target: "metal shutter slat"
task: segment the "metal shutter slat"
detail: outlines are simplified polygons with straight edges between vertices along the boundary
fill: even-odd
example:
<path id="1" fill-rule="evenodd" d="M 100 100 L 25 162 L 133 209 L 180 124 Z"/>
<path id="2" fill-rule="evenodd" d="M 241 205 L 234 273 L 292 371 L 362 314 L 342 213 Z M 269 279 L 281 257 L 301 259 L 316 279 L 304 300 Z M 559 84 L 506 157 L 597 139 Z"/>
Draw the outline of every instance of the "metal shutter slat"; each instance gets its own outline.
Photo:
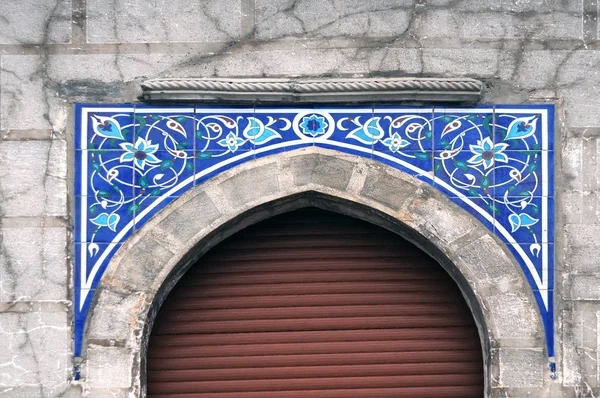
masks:
<path id="1" fill-rule="evenodd" d="M 162 307 L 152 331 L 147 361 L 148 396 L 193 398 L 260 397 L 412 397 L 481 397 L 483 393 L 483 364 L 479 337 L 472 317 L 456 285 L 435 261 L 408 242 L 384 230 L 354 219 L 314 209 L 307 209 L 276 217 L 243 230 L 213 249 L 182 278 Z"/>

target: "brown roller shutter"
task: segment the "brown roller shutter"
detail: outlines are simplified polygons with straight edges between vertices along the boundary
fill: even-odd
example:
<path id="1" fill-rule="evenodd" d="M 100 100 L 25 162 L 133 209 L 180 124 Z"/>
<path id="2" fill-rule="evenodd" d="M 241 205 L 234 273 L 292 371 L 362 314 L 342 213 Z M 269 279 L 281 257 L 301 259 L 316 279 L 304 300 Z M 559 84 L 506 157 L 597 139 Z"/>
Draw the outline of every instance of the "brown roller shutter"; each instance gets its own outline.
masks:
<path id="1" fill-rule="evenodd" d="M 156 397 L 250 398 L 289 397 L 399 397 L 416 398 L 483 397 L 482 351 L 473 318 L 457 287 L 441 266 L 412 244 L 389 232 L 359 220 L 315 209 L 304 209 L 273 218 L 243 230 L 208 253 L 184 276 L 163 305 L 152 331 L 147 363 L 148 395 Z"/>

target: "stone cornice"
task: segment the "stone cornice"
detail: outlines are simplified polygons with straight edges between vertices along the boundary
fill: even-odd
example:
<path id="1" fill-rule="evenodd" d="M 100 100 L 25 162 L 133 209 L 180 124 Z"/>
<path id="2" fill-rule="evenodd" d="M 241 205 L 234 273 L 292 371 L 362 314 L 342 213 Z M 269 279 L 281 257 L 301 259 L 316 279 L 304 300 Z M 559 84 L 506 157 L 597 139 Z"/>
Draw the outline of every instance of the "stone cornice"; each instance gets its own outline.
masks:
<path id="1" fill-rule="evenodd" d="M 143 97 L 146 101 L 187 101 L 251 103 L 345 103 L 376 102 L 450 102 L 475 103 L 480 99 L 482 91 L 482 81 L 468 78 L 447 79 L 437 78 L 373 78 L 351 79 L 276 79 L 202 78 L 194 79 L 166 78 L 149 80 L 142 83 Z"/>

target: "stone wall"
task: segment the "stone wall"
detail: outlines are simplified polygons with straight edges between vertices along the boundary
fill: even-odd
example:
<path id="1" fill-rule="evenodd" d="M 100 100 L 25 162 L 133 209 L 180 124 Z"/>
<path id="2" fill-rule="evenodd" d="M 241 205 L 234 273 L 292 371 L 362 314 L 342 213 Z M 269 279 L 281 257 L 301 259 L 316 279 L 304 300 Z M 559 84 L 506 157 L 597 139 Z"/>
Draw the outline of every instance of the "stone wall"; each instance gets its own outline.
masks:
<path id="1" fill-rule="evenodd" d="M 72 382 L 72 207 L 73 102 L 136 102 L 143 79 L 159 77 L 273 77 L 286 76 L 335 77 L 378 76 L 472 77 L 485 81 L 483 103 L 556 103 L 556 293 L 558 378 L 553 384 L 552 397 L 592 397 L 600 395 L 598 362 L 600 313 L 599 240 L 600 224 L 598 161 L 600 129 L 600 57 L 596 0 L 324 0 L 196 0 L 2 0 L 0 8 L 0 396 L 15 397 L 100 395 L 88 391 L 87 381 Z M 108 383 L 106 393 L 126 383 L 107 366 L 105 375 L 94 375 Z M 119 358 L 100 358 L 108 363 Z"/>

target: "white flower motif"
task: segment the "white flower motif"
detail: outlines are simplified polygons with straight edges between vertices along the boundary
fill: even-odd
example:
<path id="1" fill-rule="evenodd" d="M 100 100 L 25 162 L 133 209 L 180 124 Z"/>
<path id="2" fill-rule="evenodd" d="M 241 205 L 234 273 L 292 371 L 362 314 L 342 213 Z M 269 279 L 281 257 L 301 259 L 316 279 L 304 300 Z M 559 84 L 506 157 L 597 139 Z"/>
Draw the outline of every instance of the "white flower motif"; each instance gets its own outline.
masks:
<path id="1" fill-rule="evenodd" d="M 146 162 L 151 163 L 158 163 L 162 162 L 153 154 L 159 149 L 159 145 L 152 145 L 150 140 L 147 141 L 139 136 L 135 144 L 127 143 L 119 144 L 126 151 L 120 158 L 120 162 L 126 162 L 133 161 L 136 167 L 144 170 Z"/>
<path id="2" fill-rule="evenodd" d="M 470 145 L 470 149 L 475 155 L 470 158 L 467 162 L 474 165 L 478 165 L 483 164 L 485 170 L 492 167 L 495 161 L 508 163 L 508 157 L 503 152 L 508 146 L 508 144 L 504 143 L 493 144 L 492 140 L 487 136 L 484 140 L 478 141 L 478 145 Z"/>
<path id="3" fill-rule="evenodd" d="M 227 147 L 228 147 L 231 152 L 235 152 L 238 149 L 239 145 L 243 144 L 245 142 L 244 140 L 240 138 L 232 132 L 231 132 L 224 138 L 217 142 L 220 146 Z"/>
<path id="4" fill-rule="evenodd" d="M 405 147 L 409 145 L 410 143 L 402 138 L 398 133 L 395 133 L 381 142 L 390 149 L 390 151 L 395 153 L 396 152 L 400 149 Z"/>

